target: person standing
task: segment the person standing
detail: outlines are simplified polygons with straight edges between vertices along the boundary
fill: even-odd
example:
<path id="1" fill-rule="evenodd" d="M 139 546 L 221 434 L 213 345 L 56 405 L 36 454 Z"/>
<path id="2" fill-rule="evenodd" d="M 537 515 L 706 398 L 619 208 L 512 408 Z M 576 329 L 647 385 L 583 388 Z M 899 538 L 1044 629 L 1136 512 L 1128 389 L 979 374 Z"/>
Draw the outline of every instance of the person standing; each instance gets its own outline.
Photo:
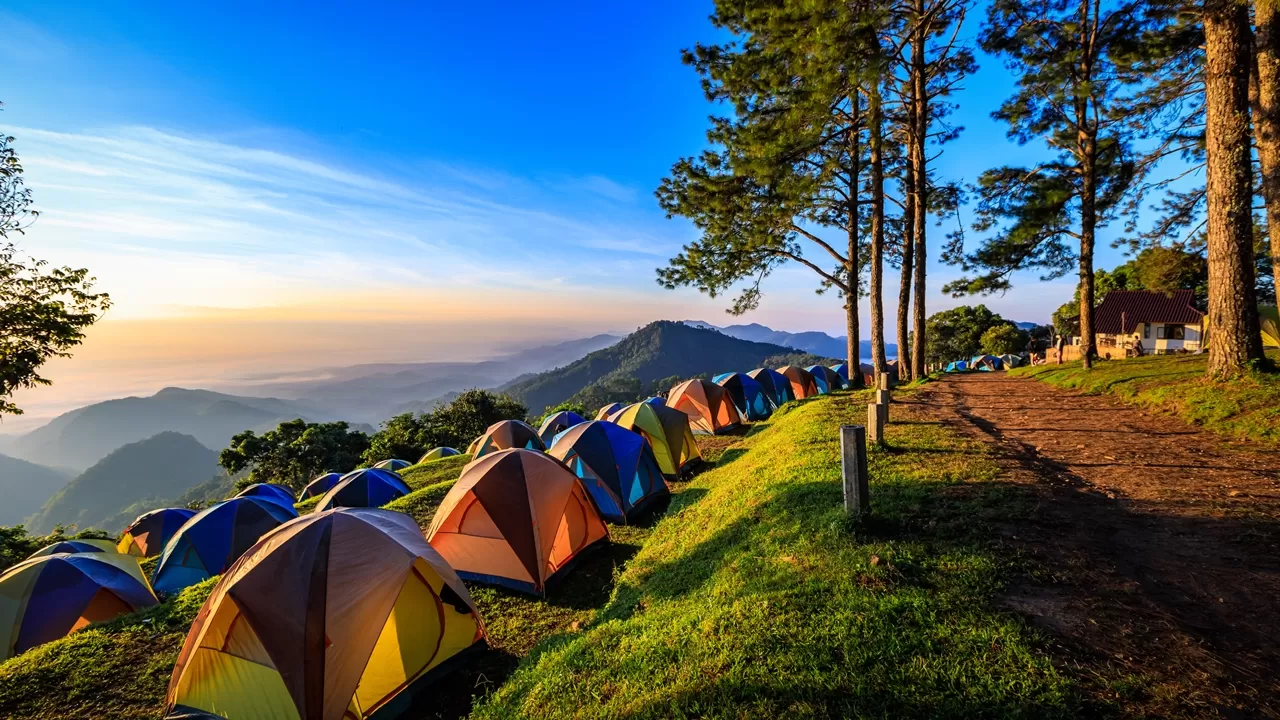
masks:
<path id="1" fill-rule="evenodd" d="M 1063 335 L 1059 334 L 1057 337 L 1056 345 L 1057 357 L 1057 364 L 1061 365 L 1063 361 L 1063 354 L 1065 343 L 1065 339 Z"/>

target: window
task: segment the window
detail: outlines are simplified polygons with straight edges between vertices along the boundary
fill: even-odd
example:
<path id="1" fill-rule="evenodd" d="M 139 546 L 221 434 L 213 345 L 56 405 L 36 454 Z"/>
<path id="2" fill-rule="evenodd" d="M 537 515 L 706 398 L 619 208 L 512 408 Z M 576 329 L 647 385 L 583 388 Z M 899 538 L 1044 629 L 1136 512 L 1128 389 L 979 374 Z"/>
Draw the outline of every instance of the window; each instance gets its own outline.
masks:
<path id="1" fill-rule="evenodd" d="M 1161 325 L 1156 330 L 1157 334 L 1156 335 L 1157 339 L 1165 339 L 1166 335 L 1165 334 L 1165 326 Z"/>
<path id="2" fill-rule="evenodd" d="M 1143 339 L 1150 339 L 1150 328 L 1151 328 L 1150 324 L 1144 322 L 1143 327 Z"/>
<path id="3" fill-rule="evenodd" d="M 1185 336 L 1185 326 L 1180 324 L 1166 324 L 1166 339 L 1183 340 Z"/>

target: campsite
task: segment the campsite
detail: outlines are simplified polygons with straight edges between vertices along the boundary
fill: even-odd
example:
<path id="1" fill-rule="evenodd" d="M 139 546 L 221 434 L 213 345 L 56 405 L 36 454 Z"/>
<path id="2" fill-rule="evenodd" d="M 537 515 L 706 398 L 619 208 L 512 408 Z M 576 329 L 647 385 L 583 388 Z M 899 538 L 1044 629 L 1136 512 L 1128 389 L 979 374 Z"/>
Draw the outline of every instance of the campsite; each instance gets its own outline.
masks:
<path id="1" fill-rule="evenodd" d="M 360 720 L 912 718 L 1280 719 L 1280 3 L 1251 1 L 840 0 L 278 4 L 10 0 L 0 13 L 0 431 L 0 720 Z"/>

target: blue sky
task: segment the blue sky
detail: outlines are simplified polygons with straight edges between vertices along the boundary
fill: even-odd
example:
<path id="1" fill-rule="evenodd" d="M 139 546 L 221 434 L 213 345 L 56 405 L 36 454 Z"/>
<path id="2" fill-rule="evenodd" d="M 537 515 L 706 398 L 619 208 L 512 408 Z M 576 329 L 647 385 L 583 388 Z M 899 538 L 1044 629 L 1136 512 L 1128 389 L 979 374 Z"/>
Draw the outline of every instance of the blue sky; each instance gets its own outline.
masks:
<path id="1" fill-rule="evenodd" d="M 66 376 L 99 377 L 151 359 L 139 382 L 203 382 L 229 367 L 420 359 L 485 354 L 512 342 L 630 328 L 658 318 L 694 317 L 727 324 L 726 301 L 658 288 L 652 271 L 694 236 L 690 225 L 664 219 L 651 193 L 675 159 L 701 150 L 708 113 L 695 72 L 680 63 L 679 49 L 715 38 L 709 2 L 379 3 L 358 10 L 349 4 L 50 2 L 15 0 L 0 11 L 0 65 L 21 70 L 5 74 L 0 127 L 15 135 L 43 216 L 23 243 L 42 258 L 92 268 L 117 305 L 76 360 L 59 366 Z M 971 180 L 993 163 L 1030 161 L 1036 151 L 1011 145 L 988 115 L 1011 90 L 1010 78 L 994 59 L 981 57 L 982 71 L 967 81 L 956 120 L 968 129 L 939 160 L 944 176 Z M 784 329 L 842 332 L 842 312 L 831 296 L 816 297 L 811 273 L 798 267 L 774 274 L 761 309 L 744 318 Z M 1006 296 L 981 300 L 1010 318 L 1042 321 L 1071 294 L 1071 280 L 1041 283 L 1031 274 Z M 955 270 L 931 265 L 931 311 L 961 303 L 936 292 Z M 176 319 L 209 330 L 178 343 L 158 329 Z M 371 349 L 352 325 L 409 338 Z M 1097 263 L 1106 268 L 1123 260 L 1117 252 L 1103 249 Z"/>

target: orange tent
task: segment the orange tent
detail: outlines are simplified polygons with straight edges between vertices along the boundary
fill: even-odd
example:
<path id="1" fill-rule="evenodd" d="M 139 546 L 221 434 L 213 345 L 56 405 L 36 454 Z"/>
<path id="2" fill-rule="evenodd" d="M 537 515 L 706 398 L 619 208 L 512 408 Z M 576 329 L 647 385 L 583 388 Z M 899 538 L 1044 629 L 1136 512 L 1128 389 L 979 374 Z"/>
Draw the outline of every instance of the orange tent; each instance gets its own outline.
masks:
<path id="1" fill-rule="evenodd" d="M 546 447 L 536 430 L 524 422 L 517 420 L 506 420 L 495 423 L 487 428 L 486 432 L 476 442 L 472 454 L 477 458 L 502 450 L 515 448 L 545 451 Z"/>
<path id="2" fill-rule="evenodd" d="M 819 394 L 816 383 L 812 375 L 802 368 L 794 366 L 785 366 L 777 370 L 790 382 L 795 398 L 801 399 L 815 396 Z"/>
<path id="3" fill-rule="evenodd" d="M 722 386 L 700 379 L 692 379 L 673 388 L 667 400 L 667 406 L 684 412 L 690 419 L 690 425 L 694 432 L 705 434 L 715 434 L 729 430 L 741 423 L 741 418 L 729 395 Z"/>
<path id="4" fill-rule="evenodd" d="M 578 478 L 559 461 L 536 451 L 513 449 L 494 452 L 468 464 L 437 510 L 427 535 L 429 542 L 464 580 L 494 584 L 536 594 L 544 593 L 548 582 L 565 572 L 586 548 L 608 539 L 608 531 Z"/>

